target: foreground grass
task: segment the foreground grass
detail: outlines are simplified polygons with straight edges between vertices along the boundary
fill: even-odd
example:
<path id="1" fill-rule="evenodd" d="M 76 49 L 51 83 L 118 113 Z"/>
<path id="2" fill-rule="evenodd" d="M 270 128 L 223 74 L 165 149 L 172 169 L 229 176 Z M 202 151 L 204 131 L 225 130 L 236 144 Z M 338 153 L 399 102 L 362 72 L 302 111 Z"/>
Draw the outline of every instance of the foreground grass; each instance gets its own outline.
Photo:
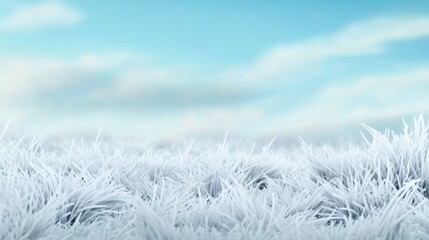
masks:
<path id="1" fill-rule="evenodd" d="M 429 239 L 429 148 L 428 125 L 419 117 L 412 128 L 405 127 L 401 135 L 388 132 L 381 134 L 367 126 L 368 137 L 364 138 L 361 145 L 352 145 L 345 149 L 328 146 L 313 147 L 303 141 L 300 148 L 271 148 L 269 144 L 261 148 L 227 141 L 217 144 L 187 143 L 160 148 L 141 147 L 135 150 L 101 142 L 61 144 L 55 142 L 41 144 L 38 140 L 25 139 L 15 140 L 2 137 L 0 141 L 0 239 L 255 239 Z"/>

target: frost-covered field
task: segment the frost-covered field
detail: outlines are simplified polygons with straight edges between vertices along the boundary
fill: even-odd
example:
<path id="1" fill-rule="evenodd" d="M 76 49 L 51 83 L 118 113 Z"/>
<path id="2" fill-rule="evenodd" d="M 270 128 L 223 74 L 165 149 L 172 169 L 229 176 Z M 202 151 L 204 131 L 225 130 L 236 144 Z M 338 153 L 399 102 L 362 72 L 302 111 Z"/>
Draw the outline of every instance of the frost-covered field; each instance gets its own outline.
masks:
<path id="1" fill-rule="evenodd" d="M 229 140 L 217 143 L 190 142 L 161 148 L 146 146 L 131 148 L 101 141 L 60 143 L 56 142 L 40 142 L 30 138 L 18 139 L 3 137 L 0 143 L 0 239 L 246 239 L 429 239 L 429 190 L 429 149 L 428 126 L 420 117 L 409 129 L 406 125 L 402 134 L 383 133 L 367 128 L 362 144 L 345 147 L 327 146 L 315 146 L 302 142 L 300 147 L 258 147 Z"/>

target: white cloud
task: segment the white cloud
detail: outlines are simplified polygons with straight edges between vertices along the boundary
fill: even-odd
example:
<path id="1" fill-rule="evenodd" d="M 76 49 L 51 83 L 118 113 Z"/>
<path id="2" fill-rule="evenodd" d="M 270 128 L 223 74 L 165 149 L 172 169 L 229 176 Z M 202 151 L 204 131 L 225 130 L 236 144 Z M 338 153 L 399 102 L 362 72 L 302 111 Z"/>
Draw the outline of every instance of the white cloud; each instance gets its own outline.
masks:
<path id="1" fill-rule="evenodd" d="M 103 54 L 86 53 L 74 58 L 46 58 L 23 56 L 0 57 L 0 101 L 6 102 L 10 101 L 27 100 L 29 96 L 37 99 L 46 95 L 43 93 L 58 91 L 60 95 L 70 87 L 77 86 L 83 88 L 96 84 L 92 91 L 82 94 L 81 98 L 92 101 L 105 102 L 112 100 L 127 102 L 131 99 L 135 101 L 144 96 L 149 102 L 151 97 L 155 97 L 158 101 L 172 96 L 160 96 L 156 94 L 175 94 L 180 95 L 180 91 L 191 93 L 196 83 L 192 81 L 195 77 L 193 68 L 176 66 L 153 67 L 142 58 L 126 51 Z"/>
<path id="2" fill-rule="evenodd" d="M 233 129 L 240 125 L 242 129 L 250 124 L 249 119 L 263 117 L 258 109 L 229 106 L 205 106 L 206 101 L 224 101 L 220 98 L 229 98 L 228 93 L 215 84 L 214 89 L 206 87 L 202 89 L 200 83 L 193 80 L 197 79 L 195 68 L 175 66 L 165 67 L 154 67 L 135 55 L 124 52 L 117 52 L 107 54 L 86 53 L 72 59 L 60 58 L 15 57 L 0 57 L 0 114 L 7 119 L 12 116 L 29 130 L 34 130 L 38 133 L 79 132 L 94 130 L 103 127 L 113 133 L 121 134 L 120 130 L 135 136 L 142 133 L 151 138 L 173 138 L 191 133 L 202 134 L 209 132 L 219 132 L 224 133 L 226 129 Z M 172 107 L 165 113 L 157 114 L 158 107 L 168 105 L 185 107 L 178 110 Z M 67 95 L 75 89 L 84 89 L 90 85 L 90 91 L 80 90 L 77 95 Z M 94 103 L 98 104 L 96 108 L 89 111 L 82 109 Z M 76 106 L 69 107 L 69 102 L 76 102 Z M 199 104 L 203 104 L 201 108 L 193 108 Z M 248 124 L 242 124 L 245 120 Z"/>
<path id="3" fill-rule="evenodd" d="M 45 58 L 25 56 L 0 57 L 0 125 L 12 117 L 13 123 L 17 124 L 21 127 L 27 127 L 29 131 L 41 128 L 40 134 L 43 133 L 43 129 L 48 130 L 55 126 L 59 132 L 61 127 L 67 128 L 68 124 L 74 124 L 74 128 L 68 130 L 81 130 L 76 126 L 83 126 L 76 121 L 75 115 L 82 116 L 78 109 L 74 109 L 66 108 L 65 100 L 78 103 L 89 103 L 92 97 L 91 94 L 95 94 L 105 88 L 100 82 L 109 81 L 104 77 L 112 75 L 122 67 L 136 57 L 126 52 L 112 52 L 114 53 L 102 54 L 87 53 L 72 59 L 58 58 Z M 75 96 L 62 99 L 62 95 L 67 94 L 69 90 L 75 87 L 83 89 L 88 86 L 94 86 L 89 92 L 80 92 Z M 41 99 L 48 99 L 53 101 L 41 103 Z M 62 117 L 66 115 L 69 119 Z"/>
<path id="4" fill-rule="evenodd" d="M 356 82 L 349 84 L 338 84 L 327 86 L 322 92 L 323 98 L 330 99 L 333 101 L 344 98 L 349 99 L 366 96 L 366 98 L 373 98 L 378 102 L 391 102 L 398 99 L 397 98 L 408 91 L 415 91 L 421 88 L 429 87 L 429 67 L 421 67 L 410 71 L 397 73 L 383 74 L 372 76 L 366 76 L 362 77 Z M 401 99 L 405 102 L 416 98 L 414 94 L 414 98 L 406 99 Z"/>
<path id="5" fill-rule="evenodd" d="M 317 96 L 309 103 L 305 106 L 291 112 L 283 113 L 274 120 L 285 124 L 281 126 L 270 123 L 269 125 L 277 126 L 270 130 L 272 134 L 283 132 L 301 132 L 316 131 L 329 128 L 337 129 L 342 126 L 352 123 L 402 117 L 411 114 L 429 113 L 429 97 L 426 92 L 429 88 L 429 66 L 414 69 L 404 72 L 390 73 L 366 76 L 362 77 L 351 83 L 337 83 L 329 85 L 320 90 Z"/>
<path id="6" fill-rule="evenodd" d="M 0 60 L 0 91 L 0 101 L 4 102 L 18 100 L 27 97 L 37 97 L 36 94 L 42 94 L 46 91 L 65 89 L 69 86 L 80 82 L 93 80 L 92 78 L 98 74 L 112 73 L 123 65 L 135 58 L 133 55 L 126 52 L 116 52 L 104 55 L 88 53 L 73 59 L 51 58 L 23 57 L 18 56 L 10 57 L 1 57 Z"/>
<path id="7" fill-rule="evenodd" d="M 0 19 L 0 31 L 4 31 L 8 32 L 15 31 L 23 31 L 56 27 L 64 27 L 77 24 L 83 20 L 83 15 L 78 10 L 55 1 L 49 1 L 34 5 L 30 5 L 24 6 L 11 13 L 11 14 Z"/>
<path id="8" fill-rule="evenodd" d="M 189 134 L 212 133 L 223 133 L 227 131 L 255 136 L 265 133 L 270 136 L 282 134 L 303 133 L 317 129 L 342 126 L 353 121 L 364 121 L 381 118 L 402 116 L 408 114 L 429 111 L 428 103 L 429 99 L 426 92 L 429 87 L 429 67 L 421 67 L 410 71 L 364 76 L 351 83 L 332 83 L 321 90 L 311 103 L 296 110 L 279 113 L 266 113 L 266 105 L 257 102 L 252 104 L 248 103 L 244 106 L 234 106 L 229 104 L 217 106 L 202 105 L 205 108 L 193 108 L 173 109 L 164 114 L 153 115 L 153 112 L 138 104 L 125 111 L 127 104 L 123 104 L 116 108 L 105 102 L 93 112 L 81 112 L 79 108 L 63 110 L 61 102 L 51 102 L 56 112 L 45 112 L 42 105 L 37 105 L 37 99 L 53 89 L 60 94 L 66 89 L 74 84 L 90 85 L 89 81 L 95 80 L 98 74 L 110 74 L 120 76 L 114 79 L 113 84 L 98 83 L 93 92 L 82 92 L 71 100 L 87 103 L 95 99 L 101 102 L 117 98 L 134 101 L 135 93 L 128 96 L 119 88 L 125 76 L 117 73 L 126 73 L 130 62 L 134 62 L 132 55 L 124 53 L 114 53 L 102 55 L 85 54 L 73 59 L 0 58 L 0 111 L 6 117 L 14 116 L 20 119 L 38 119 L 42 131 L 79 131 L 84 121 L 86 128 L 97 129 L 101 126 L 120 135 L 120 131 L 137 135 L 143 132 L 146 137 L 172 138 Z M 151 103 L 167 98 L 177 99 L 178 92 L 171 92 L 172 95 L 150 96 L 147 100 Z M 149 82 L 158 80 L 165 81 L 165 75 L 149 74 L 150 78 Z M 198 101 L 206 97 L 203 91 L 194 86 L 188 86 L 194 91 L 203 93 Z M 142 82 L 146 80 L 138 72 L 133 81 Z M 24 100 L 25 105 L 12 107 L 15 100 Z M 269 102 L 277 106 L 282 102 Z M 140 89 L 140 94 L 145 95 L 146 91 Z M 160 84 L 161 89 L 168 86 Z M 27 98 L 33 96 L 34 102 Z M 137 126 L 141 130 L 133 131 Z M 123 83 L 128 86 L 127 80 Z M 34 123 L 25 123 L 29 126 Z"/>
<path id="9" fill-rule="evenodd" d="M 170 66 L 156 67 L 143 64 L 142 64 L 125 69 L 119 73 L 117 77 L 118 79 L 116 88 L 121 96 L 135 96 L 155 89 L 164 88 L 173 88 L 175 87 L 180 88 L 188 85 L 194 83 L 193 80 L 199 78 L 195 75 L 197 70 L 182 66 Z M 203 77 L 201 73 L 200 77 Z"/>
<path id="10" fill-rule="evenodd" d="M 265 82 L 288 73 L 309 68 L 322 61 L 338 57 L 358 56 L 382 53 L 390 42 L 413 39 L 429 36 L 429 17 L 404 17 L 402 18 L 380 18 L 353 24 L 339 31 L 332 34 L 310 40 L 293 44 L 286 44 L 275 47 L 269 50 L 250 64 L 246 66 L 237 66 L 229 69 L 222 75 L 226 80 L 237 79 L 253 82 L 261 81 Z"/>

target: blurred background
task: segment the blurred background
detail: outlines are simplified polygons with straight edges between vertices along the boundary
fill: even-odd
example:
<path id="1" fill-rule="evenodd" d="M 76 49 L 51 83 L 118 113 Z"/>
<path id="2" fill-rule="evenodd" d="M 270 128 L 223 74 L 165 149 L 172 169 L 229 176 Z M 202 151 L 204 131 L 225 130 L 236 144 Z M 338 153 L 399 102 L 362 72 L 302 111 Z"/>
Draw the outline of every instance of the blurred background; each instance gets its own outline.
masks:
<path id="1" fill-rule="evenodd" d="M 129 139 L 163 141 L 187 137 L 224 135 L 226 131 L 233 135 L 249 138 L 270 138 L 275 136 L 286 139 L 299 136 L 309 139 L 324 139 L 359 135 L 360 123 L 364 122 L 375 127 L 401 129 L 402 119 L 429 112 L 429 2 L 425 0 L 401 1 L 199 1 L 95 1 L 76 0 L 72 1 L 0 1 L 0 123 L 4 125 L 10 122 L 9 131 L 30 135 L 59 136 L 96 136 L 100 128 L 103 135 Z"/>

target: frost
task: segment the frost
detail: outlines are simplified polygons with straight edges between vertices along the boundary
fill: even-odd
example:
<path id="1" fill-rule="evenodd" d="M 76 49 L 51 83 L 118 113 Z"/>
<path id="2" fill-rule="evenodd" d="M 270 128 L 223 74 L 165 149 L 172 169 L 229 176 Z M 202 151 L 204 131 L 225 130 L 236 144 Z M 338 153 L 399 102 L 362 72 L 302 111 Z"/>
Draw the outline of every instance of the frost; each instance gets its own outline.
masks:
<path id="1" fill-rule="evenodd" d="M 271 143 L 260 149 L 230 140 L 219 144 L 196 142 L 161 148 L 147 146 L 132 150 L 109 143 L 99 141 L 69 145 L 24 138 L 18 139 L 6 138 L 3 132 L 0 138 L 0 239 L 429 239 L 429 189 L 429 147 L 428 126 L 422 116 L 414 121 L 413 128 L 405 124 L 403 133 L 396 134 L 391 131 L 381 133 L 365 125 L 362 144 L 341 149 L 335 146 L 313 146 L 301 140 L 301 148 L 285 147 L 271 147 Z"/>

